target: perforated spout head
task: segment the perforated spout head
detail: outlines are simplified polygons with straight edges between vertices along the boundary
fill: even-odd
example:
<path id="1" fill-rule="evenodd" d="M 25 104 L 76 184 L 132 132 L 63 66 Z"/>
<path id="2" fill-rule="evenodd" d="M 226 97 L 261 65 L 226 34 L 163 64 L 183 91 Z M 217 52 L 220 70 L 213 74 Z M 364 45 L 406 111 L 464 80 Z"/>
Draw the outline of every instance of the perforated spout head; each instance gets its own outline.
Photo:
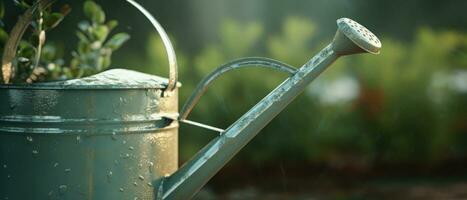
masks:
<path id="1" fill-rule="evenodd" d="M 380 41 L 373 33 L 363 26 L 356 22 L 348 18 L 341 18 L 337 20 L 338 29 L 333 41 L 333 48 L 336 53 L 340 55 L 345 55 L 368 52 L 374 54 L 379 54 L 382 45 Z"/>

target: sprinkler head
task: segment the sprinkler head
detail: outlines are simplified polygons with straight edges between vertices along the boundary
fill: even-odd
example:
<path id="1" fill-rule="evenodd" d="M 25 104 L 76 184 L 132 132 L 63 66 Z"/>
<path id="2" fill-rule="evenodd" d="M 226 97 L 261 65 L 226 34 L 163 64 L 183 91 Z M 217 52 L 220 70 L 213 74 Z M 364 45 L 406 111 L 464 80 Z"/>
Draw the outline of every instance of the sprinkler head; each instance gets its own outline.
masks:
<path id="1" fill-rule="evenodd" d="M 340 55 L 347 55 L 366 52 L 374 54 L 379 54 L 382 45 L 380 41 L 373 33 L 363 26 L 356 22 L 348 18 L 341 18 L 337 20 L 338 29 L 332 43 L 335 52 Z"/>

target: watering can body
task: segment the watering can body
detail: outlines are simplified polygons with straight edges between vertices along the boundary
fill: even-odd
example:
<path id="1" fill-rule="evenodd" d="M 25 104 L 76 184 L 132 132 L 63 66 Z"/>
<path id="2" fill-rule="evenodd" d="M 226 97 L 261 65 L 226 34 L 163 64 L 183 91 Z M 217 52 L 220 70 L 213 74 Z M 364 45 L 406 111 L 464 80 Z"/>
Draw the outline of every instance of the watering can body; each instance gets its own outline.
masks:
<path id="1" fill-rule="evenodd" d="M 0 86 L 0 199 L 155 199 L 155 181 L 176 171 L 178 167 L 178 123 L 169 121 L 160 115 L 178 114 L 178 100 L 177 89 L 168 96 L 162 95 L 165 82 L 157 77 L 150 77 L 149 82 L 132 84 L 76 84 L 60 85 Z M 126 76 L 132 71 L 121 70 Z"/>

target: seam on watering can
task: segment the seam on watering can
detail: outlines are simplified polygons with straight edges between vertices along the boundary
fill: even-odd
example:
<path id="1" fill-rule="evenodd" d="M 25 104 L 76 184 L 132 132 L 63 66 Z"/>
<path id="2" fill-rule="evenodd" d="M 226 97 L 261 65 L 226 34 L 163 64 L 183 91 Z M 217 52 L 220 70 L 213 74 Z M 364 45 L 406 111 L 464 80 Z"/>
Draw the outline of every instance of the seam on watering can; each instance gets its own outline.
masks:
<path id="1" fill-rule="evenodd" d="M 70 124 L 53 122 L 30 122 L 26 123 L 20 122 L 21 123 L 13 122 L 0 122 L 0 132 L 11 133 L 23 133 L 28 134 L 32 133 L 39 134 L 43 133 L 46 134 L 79 134 L 102 135 L 106 135 L 125 134 L 130 133 L 134 134 L 138 133 L 159 132 L 178 128 L 178 123 L 173 121 L 169 121 L 165 119 L 161 120 L 148 120 L 143 122 L 139 121 L 134 122 L 130 123 L 126 123 L 121 121 L 117 124 L 113 121 L 114 126 L 110 126 L 104 123 L 94 123 L 92 124 L 79 122 L 71 125 Z M 64 125 L 59 127 L 52 127 L 51 124 Z M 97 128 L 99 127 L 107 127 L 105 128 Z M 32 124 L 36 127 L 31 127 Z M 17 126 L 22 125 L 24 126 Z"/>
<path id="2" fill-rule="evenodd" d="M 146 89 L 158 89 L 162 90 L 166 88 L 166 86 L 149 87 L 145 86 L 142 87 L 134 86 L 120 87 L 122 86 L 101 86 L 97 85 L 91 86 L 56 86 L 34 85 L 7 85 L 1 84 L 0 86 L 0 90 L 6 89 L 27 90 L 125 90 Z M 177 87 L 181 87 L 181 84 L 177 84 Z"/>

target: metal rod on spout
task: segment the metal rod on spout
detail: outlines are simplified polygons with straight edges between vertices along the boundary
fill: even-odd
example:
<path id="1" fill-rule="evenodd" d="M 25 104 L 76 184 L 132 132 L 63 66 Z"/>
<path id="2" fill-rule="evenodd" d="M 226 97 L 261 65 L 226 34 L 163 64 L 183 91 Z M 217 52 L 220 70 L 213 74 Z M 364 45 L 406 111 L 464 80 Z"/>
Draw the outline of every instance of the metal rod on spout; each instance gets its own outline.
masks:
<path id="1" fill-rule="evenodd" d="M 332 50 L 332 45 L 328 45 L 302 67 L 292 76 L 287 79 L 256 105 L 239 119 L 232 125 L 224 131 L 224 133 L 207 145 L 196 155 L 176 172 L 165 180 L 163 184 L 169 187 L 164 189 L 163 199 L 188 199 L 197 191 L 213 176 L 241 149 L 271 120 L 278 114 L 297 96 L 303 91 L 308 84 L 312 81 L 337 59 L 338 55 Z"/>

